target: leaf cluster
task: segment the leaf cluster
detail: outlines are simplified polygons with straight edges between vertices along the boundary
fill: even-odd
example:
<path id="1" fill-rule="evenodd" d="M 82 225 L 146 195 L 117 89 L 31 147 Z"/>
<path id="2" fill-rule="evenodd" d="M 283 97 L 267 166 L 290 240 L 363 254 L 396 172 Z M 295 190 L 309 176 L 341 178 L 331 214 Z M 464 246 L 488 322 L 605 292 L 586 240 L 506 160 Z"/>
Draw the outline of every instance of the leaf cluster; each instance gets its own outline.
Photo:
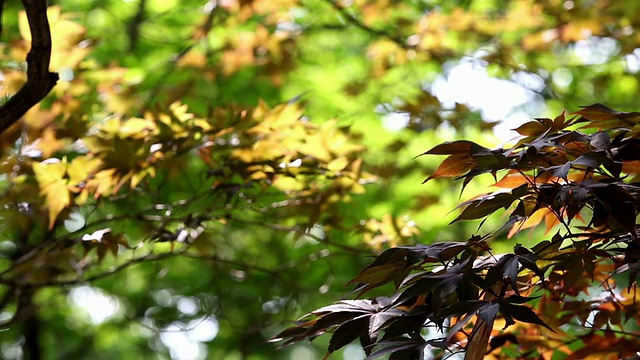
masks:
<path id="1" fill-rule="evenodd" d="M 556 235 L 528 249 L 517 243 L 512 253 L 493 255 L 490 244 L 496 234 L 471 236 L 467 241 L 401 246 L 384 251 L 352 281 L 358 297 L 385 284 L 393 284 L 393 293 L 388 297 L 342 302 L 311 312 L 299 323 L 275 336 L 287 344 L 332 332 L 329 354 L 358 338 L 370 360 L 389 353 L 393 359 L 421 359 L 426 350 L 436 353 L 486 347 L 491 352 L 508 342 L 519 343 L 525 359 L 558 352 L 571 358 L 592 352 L 631 356 L 640 345 L 632 332 L 624 332 L 632 324 L 638 325 L 637 281 L 640 270 L 640 243 L 636 220 L 640 206 L 640 167 L 640 113 L 623 113 L 595 103 L 567 117 L 564 113 L 554 119 L 534 119 L 515 130 L 522 136 L 513 147 L 491 150 L 467 140 L 441 143 L 422 155 L 448 155 L 427 181 L 448 176 L 463 180 L 463 187 L 480 174 L 492 173 L 500 190 L 462 202 L 460 215 L 453 221 L 484 219 L 504 208 L 508 215 L 509 236 L 514 236 L 524 228 L 536 226 L 546 219 L 547 230 L 561 226 Z M 576 351 L 565 346 L 579 339 L 608 336 L 609 350 L 604 350 L 597 342 L 583 341 L 583 346 Z M 595 290 L 609 295 L 579 300 Z M 526 330 L 517 323 L 539 324 L 536 330 Z M 579 330 L 568 333 L 559 328 L 564 325 L 576 326 Z M 532 341 L 527 332 L 535 331 L 536 340 Z M 626 288 L 616 286 L 617 282 L 626 283 Z M 488 331 L 495 336 L 489 344 Z M 443 335 L 434 337 L 432 328 Z"/>

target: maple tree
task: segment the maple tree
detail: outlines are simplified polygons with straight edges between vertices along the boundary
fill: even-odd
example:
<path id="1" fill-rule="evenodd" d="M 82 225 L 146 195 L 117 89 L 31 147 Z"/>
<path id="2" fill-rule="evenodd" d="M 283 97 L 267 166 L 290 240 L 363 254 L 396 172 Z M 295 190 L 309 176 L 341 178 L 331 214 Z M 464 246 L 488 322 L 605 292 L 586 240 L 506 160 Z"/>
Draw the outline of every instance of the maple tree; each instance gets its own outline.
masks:
<path id="1" fill-rule="evenodd" d="M 329 330 L 333 332 L 328 350 L 329 354 L 358 338 L 370 360 L 389 353 L 393 359 L 423 359 L 426 348 L 436 358 L 445 357 L 449 351 L 466 350 L 466 359 L 480 359 L 509 342 L 518 344 L 519 358 L 551 358 L 561 354 L 563 358 L 578 359 L 588 355 L 606 359 L 633 358 L 640 348 L 637 282 L 640 277 L 640 237 L 637 227 L 640 155 L 637 130 L 640 112 L 623 113 L 596 103 L 568 117 L 563 114 L 554 119 L 540 118 L 522 125 L 515 130 L 523 136 L 513 147 L 490 150 L 471 141 L 461 140 L 438 145 L 422 155 L 449 155 L 427 180 L 443 177 L 463 178 L 463 187 L 480 174 L 506 172 L 494 185 L 501 189 L 462 203 L 460 215 L 452 221 L 482 219 L 502 209 L 507 209 L 510 238 L 525 229 L 545 222 L 548 231 L 560 223 L 563 227 L 548 240 L 541 241 L 530 249 L 516 243 L 512 253 L 493 255 L 490 245 L 492 235 L 473 235 L 465 242 L 447 242 L 396 247 L 384 251 L 352 281 L 359 297 L 375 288 L 392 283 L 395 291 L 387 297 L 342 301 L 313 311 L 297 325 L 281 332 L 275 338 L 290 343 L 315 337 Z M 594 289 L 601 288 L 602 295 L 585 299 Z M 424 336 L 427 328 L 436 329 L 441 335 Z M 566 332 L 564 326 L 582 327 L 579 332 Z M 581 341 L 577 348 L 569 345 Z"/>
<path id="2" fill-rule="evenodd" d="M 634 31 L 640 19 L 633 3 L 535 1 L 336 1 L 330 0 L 170 1 L 59 1 L 25 0 L 21 3 L 1 1 L 0 106 L 0 226 L 0 358 L 146 358 L 152 352 L 161 358 L 312 358 L 328 352 L 358 357 L 358 348 L 347 344 L 359 337 L 369 356 L 411 357 L 426 347 L 438 356 L 467 347 L 467 353 L 500 357 L 529 356 L 583 358 L 590 350 L 597 358 L 623 356 L 637 348 L 635 281 L 638 271 L 635 238 L 636 112 L 620 112 L 597 105 L 554 119 L 539 119 L 517 128 L 523 139 L 513 146 L 495 149 L 478 145 L 497 142 L 491 133 L 496 121 L 473 101 L 449 97 L 436 88 L 465 63 L 527 91 L 531 105 L 519 105 L 537 116 L 598 102 L 629 111 L 635 107 L 638 39 Z M 499 175 L 502 191 L 463 202 L 452 227 L 444 213 L 456 205 L 458 192 L 440 178 L 461 177 L 465 192 L 478 193 L 489 184 L 484 173 Z M 278 351 L 267 340 L 287 326 L 287 321 L 318 307 L 308 321 L 280 334 L 293 343 L 332 330 L 334 335 Z M 543 222 L 556 236 L 537 244 L 516 234 Z M 344 285 L 364 267 L 351 283 L 363 299 L 322 305 L 351 295 Z M 439 165 L 430 156 L 411 160 L 429 144 L 439 144 L 427 154 L 449 156 Z M 509 210 L 507 227 L 489 215 L 503 208 Z M 441 340 L 434 334 L 426 324 L 449 335 Z M 479 230 L 496 227 L 490 238 Z"/>

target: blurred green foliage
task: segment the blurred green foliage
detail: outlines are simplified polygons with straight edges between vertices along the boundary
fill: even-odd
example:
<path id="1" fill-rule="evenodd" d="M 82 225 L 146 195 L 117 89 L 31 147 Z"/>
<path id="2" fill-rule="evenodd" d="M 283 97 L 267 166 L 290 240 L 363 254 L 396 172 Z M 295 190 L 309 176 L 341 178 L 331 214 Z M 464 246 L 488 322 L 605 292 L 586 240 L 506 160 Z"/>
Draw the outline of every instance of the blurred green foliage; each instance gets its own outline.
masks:
<path id="1" fill-rule="evenodd" d="M 232 359 L 317 358 L 324 354 L 323 343 L 277 351 L 266 340 L 304 312 L 349 295 L 345 284 L 380 251 L 392 245 L 464 240 L 477 229 L 478 223 L 448 225 L 458 214 L 451 211 L 460 200 L 460 188 L 443 179 L 419 185 L 436 167 L 440 159 L 414 158 L 441 141 L 466 138 L 491 148 L 515 135 L 492 131 L 496 121 L 504 120 L 503 128 L 516 128 L 515 118 L 549 116 L 599 101 L 622 111 L 636 108 L 640 54 L 640 12 L 635 2 L 534 0 L 504 1 L 267 0 L 171 1 L 58 0 L 50 3 L 54 52 L 51 67 L 63 77 L 50 96 L 1 137 L 2 234 L 0 238 L 0 349 L 4 359 L 33 355 L 28 338 L 35 327 L 43 359 L 97 359 L 190 358 Z M 24 40 L 26 22 L 18 2 L 7 2 L 3 13 L 1 97 L 11 97 L 25 80 L 22 65 L 30 44 Z M 527 98 L 515 108 L 489 82 L 458 83 L 451 94 L 438 91 L 464 63 Z M 78 185 L 69 169 L 54 180 L 31 170 L 43 165 L 49 174 L 62 163 L 85 157 L 99 161 L 80 170 Z M 471 101 L 460 94 L 480 94 L 507 109 L 503 120 L 488 116 L 491 105 Z M 465 189 L 464 199 L 484 191 L 494 180 L 487 175 Z M 86 313 L 113 306 L 104 321 L 91 321 Z M 50 210 L 61 188 L 70 198 L 58 211 Z M 200 335 L 185 331 L 202 323 L 215 329 Z M 186 104 L 184 118 L 171 104 Z M 271 115 L 275 124 L 263 127 L 259 124 Z M 113 235 L 94 235 L 108 227 Z M 21 301 L 31 297 L 28 308 L 21 308 Z M 485 228 L 499 223 L 490 218 Z M 57 191 L 44 189 L 55 182 Z"/>

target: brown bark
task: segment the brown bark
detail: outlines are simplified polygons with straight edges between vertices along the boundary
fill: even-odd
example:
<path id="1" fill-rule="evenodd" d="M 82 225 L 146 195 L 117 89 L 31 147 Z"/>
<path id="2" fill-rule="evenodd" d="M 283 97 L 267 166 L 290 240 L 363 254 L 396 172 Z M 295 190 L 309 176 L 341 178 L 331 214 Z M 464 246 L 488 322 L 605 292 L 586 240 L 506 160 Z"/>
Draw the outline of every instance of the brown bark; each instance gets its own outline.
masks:
<path id="1" fill-rule="evenodd" d="M 7 101 L 0 109 L 0 134 L 7 130 L 10 126 L 17 122 L 27 111 L 42 100 L 51 90 L 55 85 L 58 79 L 58 74 L 49 71 L 51 52 L 51 36 L 47 13 L 47 0 L 22 0 L 28 19 L 31 36 L 31 49 L 27 56 L 27 81 L 18 92 Z"/>

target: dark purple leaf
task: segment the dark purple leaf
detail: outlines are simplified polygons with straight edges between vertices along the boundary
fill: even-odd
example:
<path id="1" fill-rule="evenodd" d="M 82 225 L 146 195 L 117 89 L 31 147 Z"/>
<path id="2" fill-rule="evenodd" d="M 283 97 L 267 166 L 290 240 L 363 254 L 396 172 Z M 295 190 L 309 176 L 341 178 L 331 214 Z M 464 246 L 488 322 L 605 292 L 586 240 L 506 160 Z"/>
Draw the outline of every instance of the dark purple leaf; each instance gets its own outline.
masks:
<path id="1" fill-rule="evenodd" d="M 544 322 L 528 307 L 519 305 L 515 305 L 505 302 L 500 302 L 500 312 L 505 318 L 509 317 L 525 323 L 528 323 L 540 325 L 554 332 L 556 332 L 551 328 Z"/>
<path id="2" fill-rule="evenodd" d="M 526 254 L 528 255 L 517 255 L 517 259 L 520 264 L 524 267 L 530 270 L 539 277 L 543 284 L 543 286 L 545 282 L 545 278 L 544 273 L 537 265 L 535 261 L 535 255 L 531 254 Z"/>
<path id="3" fill-rule="evenodd" d="M 426 343 L 423 338 L 412 338 L 401 337 L 393 339 L 378 343 L 380 349 L 376 351 L 366 358 L 366 360 L 371 360 L 390 354 L 406 351 L 418 350 L 420 351 L 425 347 Z"/>
<path id="4" fill-rule="evenodd" d="M 532 297 L 526 297 L 518 295 L 513 295 L 506 298 L 504 298 L 504 300 L 510 303 L 518 304 L 522 304 L 536 299 L 540 298 L 540 296 Z"/>
<path id="5" fill-rule="evenodd" d="M 361 334 L 368 332 L 369 316 L 360 316 L 362 317 L 344 323 L 337 328 L 331 337 L 328 348 L 328 352 L 331 353 L 341 348 L 359 338 Z"/>
<path id="6" fill-rule="evenodd" d="M 500 193 L 493 195 L 488 195 L 482 198 L 466 203 L 466 207 L 458 217 L 450 223 L 453 223 L 462 220 L 470 220 L 479 219 L 489 215 L 501 208 L 507 209 L 516 199 L 511 193 Z"/>
<path id="7" fill-rule="evenodd" d="M 419 334 L 422 330 L 426 322 L 433 316 L 433 312 L 426 306 L 420 306 L 413 309 L 405 315 L 396 318 L 392 321 L 384 325 L 384 335 L 381 341 L 385 341 L 409 334 Z"/>
<path id="8" fill-rule="evenodd" d="M 591 134 L 589 144 L 597 150 L 608 150 L 612 147 L 611 146 L 609 135 L 605 132 L 598 132 L 592 135 Z"/>
<path id="9" fill-rule="evenodd" d="M 501 306 L 497 303 L 488 303 L 481 307 L 478 313 L 478 317 L 484 321 L 487 325 L 487 326 L 491 328 L 500 307 Z"/>
<path id="10" fill-rule="evenodd" d="M 378 307 L 372 304 L 371 300 L 342 300 L 331 305 L 320 308 L 310 313 L 315 315 L 334 312 L 354 312 L 371 313 L 376 311 L 377 308 Z"/>
<path id="11" fill-rule="evenodd" d="M 293 326 L 283 330 L 271 338 L 268 342 L 278 342 L 288 338 L 303 339 L 305 334 L 310 330 L 306 327 Z"/>
<path id="12" fill-rule="evenodd" d="M 466 242 L 441 242 L 428 245 L 421 244 L 413 246 L 403 246 L 399 248 L 406 249 L 411 252 L 411 255 L 407 257 L 411 259 L 410 263 L 415 263 L 427 260 L 434 260 L 440 262 L 444 262 L 449 260 L 456 256 L 469 246 Z"/>
<path id="13" fill-rule="evenodd" d="M 575 166 L 579 165 L 580 166 L 584 166 L 588 168 L 597 168 L 601 165 L 612 162 L 612 160 L 607 157 L 604 153 L 600 152 L 589 152 L 580 156 L 576 159 L 570 163 Z"/>
<path id="14" fill-rule="evenodd" d="M 490 348 L 489 353 L 494 350 L 501 347 L 508 342 L 510 342 L 514 344 L 518 344 L 518 341 L 515 335 L 511 333 L 504 333 L 506 334 L 502 334 L 492 337 L 489 343 Z"/>

